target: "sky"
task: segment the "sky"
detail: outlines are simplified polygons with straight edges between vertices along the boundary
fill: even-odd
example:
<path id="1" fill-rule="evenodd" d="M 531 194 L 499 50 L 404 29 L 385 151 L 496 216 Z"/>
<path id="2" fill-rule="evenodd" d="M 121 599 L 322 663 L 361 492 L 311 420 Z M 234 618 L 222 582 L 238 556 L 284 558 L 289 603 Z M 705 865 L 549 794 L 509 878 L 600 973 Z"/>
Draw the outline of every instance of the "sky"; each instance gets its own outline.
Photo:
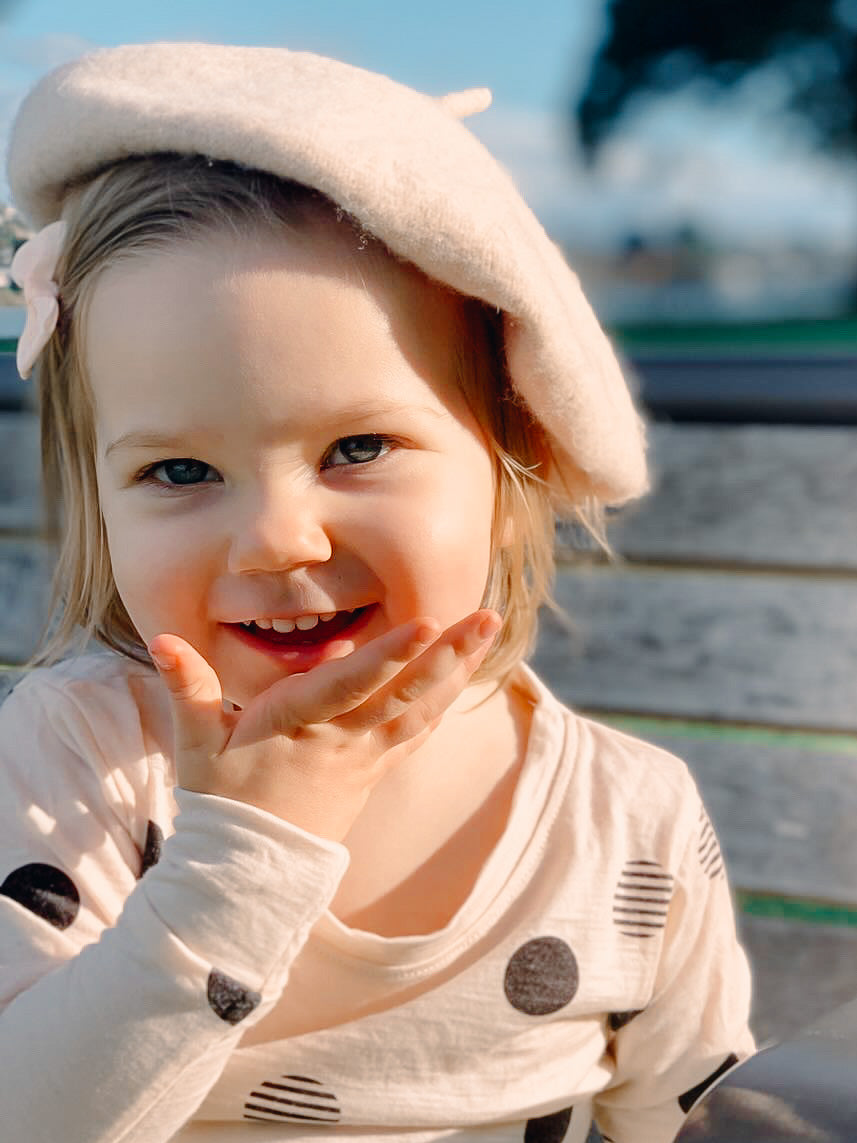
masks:
<path id="1" fill-rule="evenodd" d="M 857 174 L 808 153 L 797 133 L 774 129 L 764 111 L 772 96 L 760 83 L 715 112 L 687 97 L 644 108 L 630 118 L 604 151 L 596 171 L 584 168 L 566 110 L 584 82 L 589 62 L 606 30 L 605 0 L 433 0 L 428 4 L 395 0 L 159 0 L 0 0 L 0 144 L 4 145 L 14 111 L 26 90 L 47 70 L 94 47 L 164 39 L 274 45 L 323 53 L 372 69 L 434 95 L 475 86 L 489 86 L 495 95 L 492 108 L 467 122 L 512 173 L 525 196 L 554 238 L 580 246 L 605 246 L 629 231 L 656 234 L 689 219 L 716 240 L 753 245 L 789 238 L 839 251 L 857 247 Z"/>

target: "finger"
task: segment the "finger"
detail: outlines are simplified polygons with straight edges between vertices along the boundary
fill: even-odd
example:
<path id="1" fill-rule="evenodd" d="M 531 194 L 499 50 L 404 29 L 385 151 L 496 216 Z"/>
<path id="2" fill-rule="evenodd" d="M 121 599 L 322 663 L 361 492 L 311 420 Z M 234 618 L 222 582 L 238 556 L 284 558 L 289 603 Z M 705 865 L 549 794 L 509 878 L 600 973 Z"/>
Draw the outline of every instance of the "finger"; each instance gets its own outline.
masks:
<path id="1" fill-rule="evenodd" d="M 379 636 L 347 656 L 321 664 L 306 674 L 287 678 L 271 687 L 266 696 L 265 701 L 273 732 L 287 733 L 296 725 L 330 721 L 359 706 L 427 648 L 439 635 L 440 627 L 435 619 L 420 618 L 401 625 Z"/>
<path id="2" fill-rule="evenodd" d="M 373 733 L 383 744 L 388 751 L 398 746 L 420 740 L 427 729 L 432 731 L 440 724 L 444 716 L 468 686 L 473 675 L 490 650 L 491 642 L 489 638 L 478 650 L 459 660 L 455 669 L 422 693 L 418 698 L 404 706 L 398 714 L 374 728 Z"/>
<path id="3" fill-rule="evenodd" d="M 179 636 L 163 633 L 155 637 L 148 645 L 148 651 L 170 693 L 177 753 L 202 750 L 216 752 L 221 748 L 225 737 L 222 689 L 215 671 L 194 647 Z"/>
<path id="4" fill-rule="evenodd" d="M 448 695 L 451 702 L 464 688 L 487 653 L 502 623 L 499 614 L 484 608 L 456 623 L 417 658 L 401 670 L 387 685 L 380 689 L 359 707 L 336 719 L 337 726 L 354 730 L 369 730 L 400 716 L 411 706 L 419 702 L 429 693 L 448 681 L 449 685 L 438 695 L 439 709 L 445 709 Z"/>

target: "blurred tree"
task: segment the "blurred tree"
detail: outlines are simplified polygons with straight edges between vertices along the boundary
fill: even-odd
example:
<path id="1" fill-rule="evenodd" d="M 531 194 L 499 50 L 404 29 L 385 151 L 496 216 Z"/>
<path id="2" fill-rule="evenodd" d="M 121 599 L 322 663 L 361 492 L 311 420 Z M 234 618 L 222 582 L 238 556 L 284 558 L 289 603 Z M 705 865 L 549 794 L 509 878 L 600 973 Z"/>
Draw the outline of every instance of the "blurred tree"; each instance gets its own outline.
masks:
<path id="1" fill-rule="evenodd" d="M 785 78 L 786 107 L 803 118 L 817 146 L 849 153 L 857 143 L 857 0 L 608 0 L 609 33 L 593 61 L 584 91 L 573 110 L 585 153 L 592 158 L 634 96 L 673 92 L 693 81 L 706 80 L 714 90 L 729 87 L 761 67 L 775 69 Z"/>

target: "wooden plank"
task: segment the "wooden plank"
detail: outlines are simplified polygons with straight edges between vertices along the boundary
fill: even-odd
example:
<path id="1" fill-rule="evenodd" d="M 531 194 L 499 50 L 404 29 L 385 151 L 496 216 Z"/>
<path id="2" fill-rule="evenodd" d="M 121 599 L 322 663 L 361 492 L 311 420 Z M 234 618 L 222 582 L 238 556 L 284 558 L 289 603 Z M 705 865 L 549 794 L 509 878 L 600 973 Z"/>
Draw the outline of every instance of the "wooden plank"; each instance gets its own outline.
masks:
<path id="1" fill-rule="evenodd" d="M 732 883 L 741 888 L 850 906 L 857 905 L 857 743 L 842 736 L 805 736 L 791 732 L 662 723 L 652 720 L 618 720 L 619 728 L 661 746 L 685 760 L 698 785 L 720 839 Z"/>
<path id="2" fill-rule="evenodd" d="M 640 560 L 857 569 L 857 429 L 741 426 L 657 425 L 650 428 L 654 494 L 623 511 L 611 527 L 611 540 L 618 552 Z"/>
<path id="3" fill-rule="evenodd" d="M 777 1041 L 797 1033 L 810 1023 L 853 999 L 857 993 L 857 929 L 840 929 L 744 916 L 739 918 L 739 934 L 748 956 L 753 974 L 753 1006 L 751 1022 L 758 1043 Z"/>
<path id="4" fill-rule="evenodd" d="M 652 572 L 609 567 L 561 571 L 556 584 L 556 598 L 573 619 L 576 628 L 570 633 L 547 611 L 533 663 L 564 700 L 586 708 L 856 731 L 857 727 L 857 580 L 762 574 L 752 576 L 700 571 Z"/>
<path id="5" fill-rule="evenodd" d="M 722 423 L 857 425 L 857 389 L 854 384 L 856 360 L 852 352 L 800 352 L 773 350 L 752 352 L 681 350 L 675 348 L 665 351 L 650 350 L 634 352 L 632 366 L 640 382 L 640 400 L 654 417 L 665 420 Z"/>
<path id="6" fill-rule="evenodd" d="M 0 541 L 0 661 L 13 664 L 23 662 L 34 650 L 46 616 L 51 563 L 46 545 L 36 540 L 7 540 Z"/>
<path id="7" fill-rule="evenodd" d="M 611 527 L 611 539 L 618 552 L 638 560 L 729 563 L 857 569 L 857 433 L 857 429 L 740 426 L 656 425 L 651 427 L 654 492 L 642 502 L 623 511 Z M 0 530 L 38 530 L 38 424 L 34 414 L 0 414 Z M 560 530 L 561 541 L 568 543 L 569 532 Z"/>
<path id="8" fill-rule="evenodd" d="M 37 530 L 39 526 L 40 498 L 39 463 L 39 432 L 37 418 L 32 414 L 0 413 L 0 531 L 24 532 Z"/>

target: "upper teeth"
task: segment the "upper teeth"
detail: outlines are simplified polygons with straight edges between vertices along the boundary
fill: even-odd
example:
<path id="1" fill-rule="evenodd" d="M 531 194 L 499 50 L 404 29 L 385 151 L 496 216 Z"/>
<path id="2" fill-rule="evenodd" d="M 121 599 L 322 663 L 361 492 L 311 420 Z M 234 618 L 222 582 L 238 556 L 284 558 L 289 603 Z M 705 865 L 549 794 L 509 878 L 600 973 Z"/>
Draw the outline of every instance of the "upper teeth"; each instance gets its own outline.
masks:
<path id="1" fill-rule="evenodd" d="M 251 621 L 243 621 L 242 626 L 249 627 L 255 624 L 258 628 L 266 630 L 272 629 L 280 633 L 292 632 L 296 628 L 302 631 L 310 630 L 316 626 L 320 620 L 325 622 L 334 618 L 337 613 L 335 610 L 330 612 L 301 615 L 294 619 L 275 619 L 261 618 Z"/>

